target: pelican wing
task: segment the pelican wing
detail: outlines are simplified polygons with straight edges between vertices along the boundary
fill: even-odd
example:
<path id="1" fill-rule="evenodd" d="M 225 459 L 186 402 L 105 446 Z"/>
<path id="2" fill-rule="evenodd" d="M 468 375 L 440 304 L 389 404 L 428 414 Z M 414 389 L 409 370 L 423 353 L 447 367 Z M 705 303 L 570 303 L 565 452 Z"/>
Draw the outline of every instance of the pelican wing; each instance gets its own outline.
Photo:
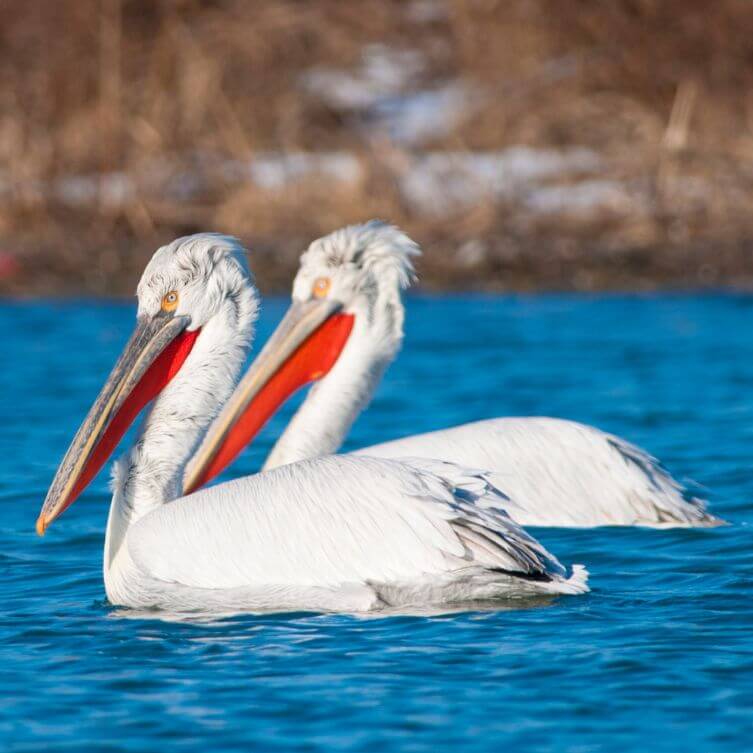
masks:
<path id="1" fill-rule="evenodd" d="M 704 502 L 692 496 L 648 453 L 618 437 L 579 423 L 552 418 L 501 418 L 477 422 L 388 442 L 358 450 L 359 455 L 399 458 L 406 456 L 430 457 L 495 470 L 487 477 L 511 496 L 505 509 L 521 525 L 554 526 L 641 525 L 657 527 L 718 525 L 721 521 L 706 512 Z"/>
<path id="2" fill-rule="evenodd" d="M 274 585 L 323 588 L 352 584 L 409 582 L 469 570 L 497 572 L 535 581 L 563 580 L 561 564 L 507 516 L 502 507 L 507 499 L 479 472 L 464 471 L 448 463 L 406 462 L 349 456 L 332 456 L 284 466 L 270 472 L 233 481 L 166 504 L 138 522 L 128 534 L 128 550 L 135 565 L 149 578 L 193 588 L 230 589 Z"/>

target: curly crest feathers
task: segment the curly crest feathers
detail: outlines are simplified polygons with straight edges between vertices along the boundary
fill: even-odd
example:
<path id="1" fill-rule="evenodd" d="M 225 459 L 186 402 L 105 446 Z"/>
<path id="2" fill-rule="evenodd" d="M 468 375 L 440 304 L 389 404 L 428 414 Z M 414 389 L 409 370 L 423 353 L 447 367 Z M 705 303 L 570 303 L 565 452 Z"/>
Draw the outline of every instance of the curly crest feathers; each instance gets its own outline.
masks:
<path id="1" fill-rule="evenodd" d="M 414 282 L 416 278 L 413 259 L 422 253 L 418 244 L 395 226 L 380 220 L 375 219 L 365 223 L 346 226 L 312 242 L 301 258 L 301 269 L 322 265 L 333 269 L 347 265 L 355 267 L 378 276 L 382 279 L 389 276 L 395 284 L 404 289 Z"/>

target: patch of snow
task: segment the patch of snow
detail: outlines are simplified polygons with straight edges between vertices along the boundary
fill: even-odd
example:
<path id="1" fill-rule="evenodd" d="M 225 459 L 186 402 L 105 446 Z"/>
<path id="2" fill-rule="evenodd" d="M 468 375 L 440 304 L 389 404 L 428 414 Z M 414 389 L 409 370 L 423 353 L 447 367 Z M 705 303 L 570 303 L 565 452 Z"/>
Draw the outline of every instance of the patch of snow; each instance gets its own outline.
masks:
<path id="1" fill-rule="evenodd" d="M 465 85 L 459 82 L 452 82 L 434 90 L 424 90 L 384 100 L 375 106 L 372 117 L 375 126 L 386 133 L 393 142 L 409 145 L 419 143 L 430 138 L 439 137 L 451 131 L 469 115 L 478 96 Z"/>
<path id="2" fill-rule="evenodd" d="M 559 185 L 539 187 L 533 190 L 525 197 L 523 204 L 530 211 L 540 214 L 554 214 L 587 215 L 603 210 L 626 212 L 634 208 L 635 201 L 623 183 L 613 180 L 586 180 L 570 185 Z"/>
<path id="3" fill-rule="evenodd" d="M 468 207 L 480 201 L 512 198 L 538 181 L 593 171 L 600 167 L 599 156 L 591 150 L 583 148 L 559 150 L 513 147 L 499 152 L 438 152 L 421 155 L 402 177 L 401 189 L 405 198 L 419 210 L 429 214 L 439 214 Z"/>
<path id="4" fill-rule="evenodd" d="M 362 176 L 362 169 L 358 159 L 353 155 L 346 152 L 316 153 L 271 153 L 261 154 L 254 158 L 248 166 L 248 175 L 257 186 L 266 190 L 280 190 L 297 181 L 316 175 L 344 183 L 354 183 Z"/>
<path id="5" fill-rule="evenodd" d="M 63 177 L 55 181 L 52 186 L 51 193 L 55 198 L 63 203 L 73 206 L 83 206 L 97 202 L 101 202 L 106 207 L 115 207 L 120 206 L 133 198 L 136 192 L 133 180 L 123 172 L 113 172 L 99 175 L 84 175 Z"/>
<path id="6" fill-rule="evenodd" d="M 361 63 L 353 71 L 330 68 L 315 68 L 302 75 L 301 83 L 306 91 L 336 109 L 359 114 L 359 128 L 369 134 L 374 131 L 386 135 L 394 142 L 407 145 L 413 145 L 451 131 L 466 117 L 480 98 L 480 92 L 463 81 L 447 81 L 432 88 L 419 88 L 417 78 L 424 68 L 424 58 L 416 51 L 391 48 L 384 45 L 371 45 L 363 49 Z"/>
<path id="7" fill-rule="evenodd" d="M 301 76 L 301 83 L 306 90 L 331 106 L 340 109 L 364 110 L 374 106 L 386 97 L 394 96 L 405 89 L 413 78 L 424 68 L 423 58 L 419 52 L 414 50 L 400 50 L 381 45 L 368 45 L 363 51 L 359 67 L 353 71 L 321 67 L 312 69 Z"/>
<path id="8" fill-rule="evenodd" d="M 108 208 L 120 207 L 135 199 L 138 195 L 158 193 L 174 201 L 192 201 L 208 189 L 209 181 L 206 171 L 197 166 L 196 170 L 175 170 L 165 165 L 152 165 L 148 174 L 133 176 L 120 172 L 92 175 L 88 174 L 67 176 L 54 181 L 48 186 L 41 186 L 42 193 L 68 206 L 79 207 L 99 203 Z M 228 183 L 240 183 L 249 180 L 263 190 L 274 191 L 283 189 L 304 179 L 316 176 L 343 183 L 354 183 L 362 176 L 362 169 L 357 156 L 346 152 L 312 153 L 283 153 L 271 152 L 260 154 L 249 162 L 227 161 L 216 161 L 213 166 Z"/>
<path id="9" fill-rule="evenodd" d="M 475 266 L 485 261 L 488 254 L 488 247 L 482 240 L 473 238 L 466 241 L 459 246 L 455 253 L 455 258 L 462 266 L 469 267 Z"/>
<path id="10" fill-rule="evenodd" d="M 602 211 L 632 212 L 645 210 L 646 200 L 642 187 L 598 176 L 603 166 L 597 153 L 587 148 L 545 149 L 519 146 L 491 152 L 419 152 L 401 154 L 401 164 L 392 164 L 398 188 L 407 203 L 420 213 L 430 216 L 460 212 L 481 202 L 512 201 L 525 213 L 542 215 L 565 214 L 580 216 Z M 262 191 L 279 192 L 305 180 L 321 178 L 323 191 L 328 184 L 353 185 L 363 178 L 365 168 L 356 154 L 345 151 L 328 152 L 261 152 L 249 161 L 227 160 L 207 154 L 195 159 L 192 167 L 178 169 L 176 164 L 154 163 L 144 172 L 132 175 L 119 172 L 65 176 L 47 184 L 34 182 L 15 185 L 0 173 L 0 195 L 32 191 L 71 206 L 103 205 L 110 208 L 121 206 L 142 195 L 147 200 L 157 194 L 175 201 L 192 201 L 216 185 L 217 178 L 229 184 L 251 183 Z M 475 242 L 457 250 L 464 264 L 477 264 L 483 259 L 484 250 Z M 703 181 L 678 182 L 675 190 L 696 198 L 704 196 L 708 190 Z"/>
<path id="11" fill-rule="evenodd" d="M 411 0 L 406 6 L 405 13 L 408 20 L 421 24 L 444 20 L 449 14 L 447 5 L 444 0 Z"/>

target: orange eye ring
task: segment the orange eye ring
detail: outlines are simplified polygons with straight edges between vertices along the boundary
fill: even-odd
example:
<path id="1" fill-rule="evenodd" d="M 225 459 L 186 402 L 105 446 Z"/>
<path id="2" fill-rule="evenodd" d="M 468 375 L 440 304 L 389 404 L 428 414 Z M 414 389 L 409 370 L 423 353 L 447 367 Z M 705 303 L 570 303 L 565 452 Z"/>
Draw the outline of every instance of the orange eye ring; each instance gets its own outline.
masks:
<path id="1" fill-rule="evenodd" d="M 177 308 L 179 301 L 179 296 L 177 291 L 169 291 L 163 298 L 161 303 L 161 307 L 163 311 L 168 312 L 173 312 Z"/>
<path id="2" fill-rule="evenodd" d="M 331 282 L 330 278 L 324 277 L 320 277 L 315 280 L 312 287 L 312 295 L 317 298 L 322 298 L 326 297 L 331 287 Z"/>

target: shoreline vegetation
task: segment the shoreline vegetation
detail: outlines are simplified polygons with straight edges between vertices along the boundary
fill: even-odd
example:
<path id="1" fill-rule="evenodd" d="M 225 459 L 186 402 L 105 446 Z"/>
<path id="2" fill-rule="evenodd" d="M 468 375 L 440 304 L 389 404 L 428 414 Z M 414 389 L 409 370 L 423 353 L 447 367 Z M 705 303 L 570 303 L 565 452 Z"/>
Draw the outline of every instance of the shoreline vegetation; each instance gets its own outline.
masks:
<path id="1" fill-rule="evenodd" d="M 555 5 L 539 0 L 390 0 L 380 3 L 206 0 L 62 0 L 58 3 L 8 1 L 0 9 L 0 295 L 129 295 L 153 249 L 179 235 L 211 229 L 238 235 L 252 251 L 254 271 L 264 292 L 288 292 L 300 255 L 310 241 L 342 225 L 377 217 L 396 223 L 420 243 L 425 253 L 418 266 L 422 287 L 433 290 L 644 290 L 660 288 L 753 288 L 753 6 L 741 1 L 624 0 Z"/>

